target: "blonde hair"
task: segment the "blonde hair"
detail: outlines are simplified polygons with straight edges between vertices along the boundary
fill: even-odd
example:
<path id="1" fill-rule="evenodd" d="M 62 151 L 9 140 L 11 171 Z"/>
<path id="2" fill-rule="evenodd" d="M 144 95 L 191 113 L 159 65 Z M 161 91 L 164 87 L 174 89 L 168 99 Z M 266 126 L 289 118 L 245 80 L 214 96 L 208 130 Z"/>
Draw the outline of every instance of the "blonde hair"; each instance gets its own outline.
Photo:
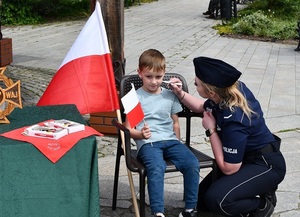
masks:
<path id="1" fill-rule="evenodd" d="M 250 107 L 245 97 L 238 88 L 238 86 L 239 82 L 237 80 L 232 86 L 225 88 L 221 88 L 202 82 L 205 90 L 208 93 L 212 91 L 216 93 L 218 96 L 220 100 L 220 107 L 223 108 L 229 108 L 231 112 L 234 112 L 234 107 L 240 107 L 247 117 L 251 120 L 251 116 L 252 114 L 256 114 Z"/>
<path id="2" fill-rule="evenodd" d="M 164 70 L 165 72 L 166 67 L 165 58 L 161 52 L 155 49 L 150 49 L 145 51 L 141 54 L 141 55 L 139 59 L 139 70 L 140 70 L 144 69 L 142 68 L 153 69 L 153 71 L 160 71 Z"/>

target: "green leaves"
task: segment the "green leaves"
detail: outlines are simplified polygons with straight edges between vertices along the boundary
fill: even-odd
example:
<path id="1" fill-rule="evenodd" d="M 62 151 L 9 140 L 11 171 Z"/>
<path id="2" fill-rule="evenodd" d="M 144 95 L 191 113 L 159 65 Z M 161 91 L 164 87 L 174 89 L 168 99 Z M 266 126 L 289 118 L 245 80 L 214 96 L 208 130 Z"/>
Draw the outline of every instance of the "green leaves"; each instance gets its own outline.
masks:
<path id="1" fill-rule="evenodd" d="M 89 14 L 90 4 L 90 0 L 2 0 L 2 11 L 1 18 L 2 25 L 18 25 L 37 24 L 49 21 L 56 20 L 66 20 L 64 19 L 73 20 L 79 18 L 87 17 Z"/>
<path id="2" fill-rule="evenodd" d="M 271 16 L 266 15 L 263 11 L 258 11 L 251 14 L 243 17 L 236 23 L 232 27 L 233 32 L 240 34 L 251 35 L 270 38 L 275 39 L 281 39 L 279 40 L 294 38 L 296 37 L 297 33 L 295 30 L 297 22 L 283 21 L 276 19 Z"/>

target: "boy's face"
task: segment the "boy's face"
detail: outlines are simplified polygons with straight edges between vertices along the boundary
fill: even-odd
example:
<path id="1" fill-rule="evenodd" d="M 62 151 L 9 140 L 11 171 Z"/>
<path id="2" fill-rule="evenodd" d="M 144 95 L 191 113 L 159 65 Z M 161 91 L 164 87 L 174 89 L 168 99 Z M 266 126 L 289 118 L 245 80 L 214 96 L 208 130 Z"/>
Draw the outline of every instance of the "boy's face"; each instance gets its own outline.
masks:
<path id="1" fill-rule="evenodd" d="M 162 83 L 165 72 L 164 70 L 154 72 L 153 69 L 143 68 L 144 69 L 138 70 L 139 77 L 142 79 L 143 83 L 143 84 L 142 88 L 146 91 L 150 93 L 160 93 L 161 89 L 160 87 Z"/>

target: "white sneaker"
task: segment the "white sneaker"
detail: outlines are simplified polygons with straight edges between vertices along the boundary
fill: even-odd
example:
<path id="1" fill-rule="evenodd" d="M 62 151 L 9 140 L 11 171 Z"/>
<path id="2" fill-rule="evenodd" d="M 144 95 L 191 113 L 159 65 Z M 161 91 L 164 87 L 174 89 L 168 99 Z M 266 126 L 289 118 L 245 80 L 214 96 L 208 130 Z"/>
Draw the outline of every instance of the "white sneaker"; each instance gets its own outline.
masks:
<path id="1" fill-rule="evenodd" d="M 184 210 L 179 214 L 179 217 L 196 217 L 197 215 L 197 210 L 194 209 L 190 212 L 188 212 Z"/>
<path id="2" fill-rule="evenodd" d="M 154 215 L 152 216 L 157 217 L 164 217 L 166 216 L 162 213 L 154 213 Z"/>

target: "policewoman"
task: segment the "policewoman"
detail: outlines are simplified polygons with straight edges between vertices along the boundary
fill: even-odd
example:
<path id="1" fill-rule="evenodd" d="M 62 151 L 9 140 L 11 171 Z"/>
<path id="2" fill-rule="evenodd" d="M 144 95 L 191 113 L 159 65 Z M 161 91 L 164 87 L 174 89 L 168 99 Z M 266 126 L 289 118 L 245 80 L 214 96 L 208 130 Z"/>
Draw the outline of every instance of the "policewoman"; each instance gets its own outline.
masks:
<path id="1" fill-rule="evenodd" d="M 284 158 L 280 151 L 280 138 L 272 134 L 266 125 L 260 104 L 252 93 L 243 82 L 238 80 L 241 74 L 237 69 L 223 61 L 216 59 L 205 57 L 198 57 L 193 60 L 196 75 L 195 80 L 195 85 L 198 93 L 204 100 L 193 96 L 183 91 L 180 86 L 172 85 L 173 91 L 184 104 L 192 110 L 196 112 L 203 112 L 203 117 L 202 124 L 206 131 L 206 135 L 209 139 L 214 157 L 218 166 L 218 174 L 214 181 L 212 181 L 212 172 L 201 181 L 199 188 L 198 210 L 208 210 L 224 216 L 230 216 L 269 217 L 273 212 L 277 201 L 275 192 L 279 184 L 284 178 L 286 171 L 286 167 Z M 175 77 L 171 81 L 180 82 Z"/>

